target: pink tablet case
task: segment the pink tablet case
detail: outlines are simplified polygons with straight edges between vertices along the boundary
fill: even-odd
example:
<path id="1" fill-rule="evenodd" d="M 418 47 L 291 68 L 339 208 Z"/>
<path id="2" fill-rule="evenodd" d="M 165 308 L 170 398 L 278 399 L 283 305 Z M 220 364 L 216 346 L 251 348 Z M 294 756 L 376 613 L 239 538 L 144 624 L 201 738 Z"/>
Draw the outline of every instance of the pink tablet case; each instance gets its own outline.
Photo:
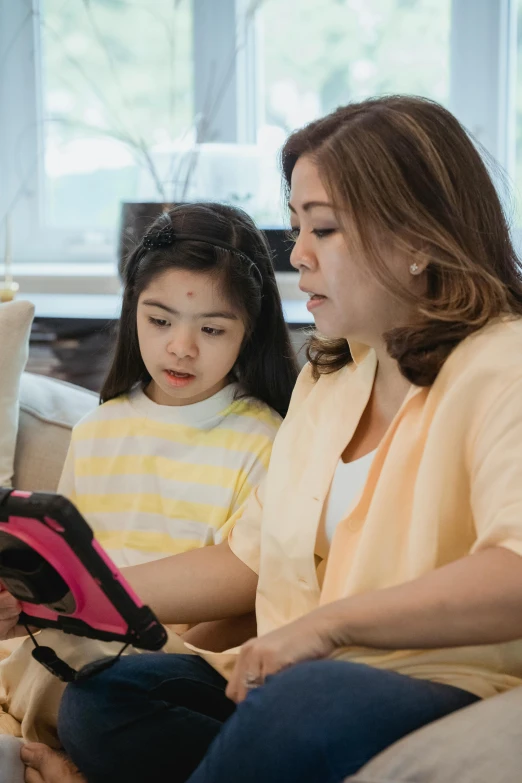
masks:
<path id="1" fill-rule="evenodd" d="M 20 601 L 23 607 L 22 622 L 39 627 L 55 627 L 69 633 L 105 640 L 119 640 L 144 649 L 159 650 L 166 642 L 166 632 L 149 608 L 144 605 L 94 538 L 89 526 L 71 502 L 59 495 L 0 489 L 0 580 Z"/>

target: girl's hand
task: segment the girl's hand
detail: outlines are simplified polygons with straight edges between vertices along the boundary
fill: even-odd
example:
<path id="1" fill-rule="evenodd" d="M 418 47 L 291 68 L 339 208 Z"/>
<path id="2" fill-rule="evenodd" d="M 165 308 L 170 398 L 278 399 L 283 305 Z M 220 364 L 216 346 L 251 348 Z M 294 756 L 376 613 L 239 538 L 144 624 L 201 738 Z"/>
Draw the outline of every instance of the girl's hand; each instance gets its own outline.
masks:
<path id="1" fill-rule="evenodd" d="M 0 587 L 0 641 L 10 639 L 15 637 L 28 635 L 26 629 L 18 625 L 19 616 L 21 611 L 21 606 L 17 599 L 6 590 Z"/>
<path id="2" fill-rule="evenodd" d="M 326 658 L 339 646 L 336 642 L 334 629 L 323 607 L 277 630 L 260 637 L 249 640 L 242 647 L 232 676 L 226 690 L 227 697 L 237 703 L 246 698 L 249 690 L 263 684 L 267 676 L 274 674 L 299 662 Z"/>

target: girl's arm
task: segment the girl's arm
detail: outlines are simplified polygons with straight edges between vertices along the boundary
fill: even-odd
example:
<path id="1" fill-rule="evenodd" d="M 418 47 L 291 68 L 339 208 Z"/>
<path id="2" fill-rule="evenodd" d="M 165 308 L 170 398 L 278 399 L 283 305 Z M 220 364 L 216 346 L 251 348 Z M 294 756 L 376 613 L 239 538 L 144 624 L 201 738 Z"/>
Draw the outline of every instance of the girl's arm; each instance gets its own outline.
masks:
<path id="1" fill-rule="evenodd" d="M 154 611 L 160 621 L 165 624 L 194 624 L 244 615 L 254 611 L 258 575 L 233 554 L 227 541 L 221 544 L 190 551 L 141 565 L 124 568 L 122 572 L 142 601 Z"/>
<path id="2" fill-rule="evenodd" d="M 196 647 L 215 652 L 221 652 L 241 645 L 257 635 L 257 626 L 255 612 L 246 615 L 208 622 L 198 624 L 183 634 L 183 641 L 190 643 Z"/>

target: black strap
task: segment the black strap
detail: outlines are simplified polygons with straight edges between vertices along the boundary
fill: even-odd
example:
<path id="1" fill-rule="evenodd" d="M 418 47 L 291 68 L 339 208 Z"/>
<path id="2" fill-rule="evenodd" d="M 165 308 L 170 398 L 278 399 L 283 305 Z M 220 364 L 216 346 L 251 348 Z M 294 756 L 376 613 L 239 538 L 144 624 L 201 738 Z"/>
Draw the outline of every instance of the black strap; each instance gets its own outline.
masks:
<path id="1" fill-rule="evenodd" d="M 69 683 L 87 679 L 97 673 L 109 668 L 115 664 L 129 645 L 129 643 L 125 644 L 116 656 L 106 658 L 92 662 L 84 666 L 78 671 L 73 668 L 56 654 L 54 650 L 47 646 L 39 644 L 36 638 L 28 626 L 24 624 L 25 629 L 31 638 L 35 646 L 32 652 L 32 657 L 48 670 L 52 674 L 62 681 Z"/>

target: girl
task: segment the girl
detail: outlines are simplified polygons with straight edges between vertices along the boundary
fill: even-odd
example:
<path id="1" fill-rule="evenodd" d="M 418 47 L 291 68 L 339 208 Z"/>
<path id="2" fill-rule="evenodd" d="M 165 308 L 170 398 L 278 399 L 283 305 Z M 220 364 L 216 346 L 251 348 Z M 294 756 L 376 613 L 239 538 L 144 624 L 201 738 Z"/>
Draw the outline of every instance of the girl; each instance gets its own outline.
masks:
<path id="1" fill-rule="evenodd" d="M 114 358 L 101 392 L 102 405 L 75 427 L 58 492 L 71 498 L 93 528 L 97 537 L 118 565 L 132 565 L 226 540 L 235 513 L 266 472 L 272 444 L 282 416 L 286 413 L 297 372 L 267 244 L 248 216 L 237 208 L 216 204 L 179 205 L 159 218 L 128 259 L 124 269 L 124 293 Z"/>
<path id="2" fill-rule="evenodd" d="M 288 405 L 297 374 L 296 361 L 283 315 L 269 248 L 250 218 L 241 210 L 218 204 L 179 205 L 157 219 L 125 264 L 123 301 L 113 362 L 101 392 L 101 406 L 75 426 L 58 491 L 71 499 L 93 528 L 98 539 L 118 565 L 133 565 L 225 541 L 240 507 L 267 471 L 272 443 Z M 55 741 L 56 711 L 63 686 L 31 659 L 32 643 L 28 638 L 0 667 L 4 710 L 21 722 L 23 736 Z M 223 649 L 257 632 L 253 612 L 242 618 L 200 625 L 189 632 L 188 640 Z M 47 630 L 41 635 L 70 662 L 90 660 L 92 645 Z M 177 624 L 176 631 L 185 633 L 188 624 Z"/>

